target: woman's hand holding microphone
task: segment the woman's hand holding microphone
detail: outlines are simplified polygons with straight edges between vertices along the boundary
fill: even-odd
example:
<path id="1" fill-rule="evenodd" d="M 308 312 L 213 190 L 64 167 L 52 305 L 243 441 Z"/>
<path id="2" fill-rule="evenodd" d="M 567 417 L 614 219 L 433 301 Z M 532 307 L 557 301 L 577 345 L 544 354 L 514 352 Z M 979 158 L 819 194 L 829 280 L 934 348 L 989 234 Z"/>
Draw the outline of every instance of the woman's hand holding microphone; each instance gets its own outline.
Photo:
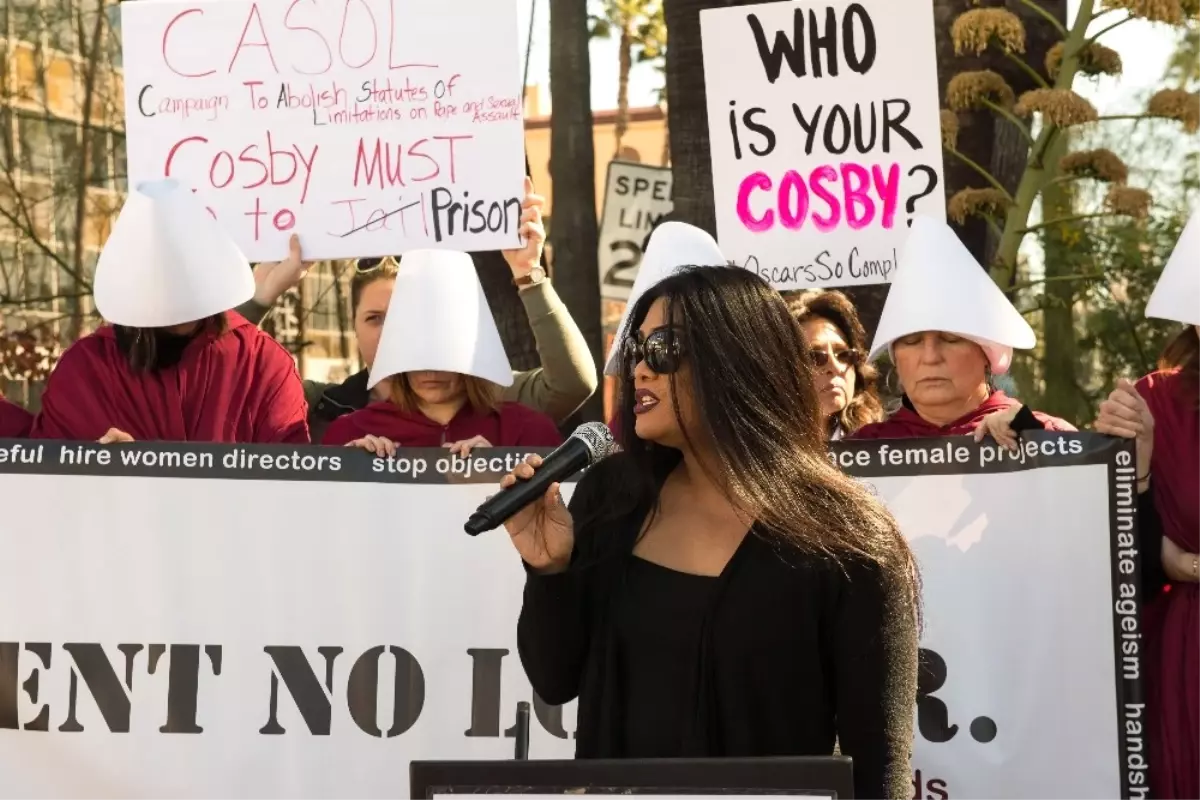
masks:
<path id="1" fill-rule="evenodd" d="M 551 484 L 541 499 L 529 505 L 504 523 L 515 549 L 532 570 L 540 574 L 563 573 L 569 566 L 574 546 L 573 520 L 561 497 L 560 484 Z M 543 463 L 541 456 L 532 455 L 501 480 L 501 489 L 507 489 L 522 480 L 528 480 Z"/>

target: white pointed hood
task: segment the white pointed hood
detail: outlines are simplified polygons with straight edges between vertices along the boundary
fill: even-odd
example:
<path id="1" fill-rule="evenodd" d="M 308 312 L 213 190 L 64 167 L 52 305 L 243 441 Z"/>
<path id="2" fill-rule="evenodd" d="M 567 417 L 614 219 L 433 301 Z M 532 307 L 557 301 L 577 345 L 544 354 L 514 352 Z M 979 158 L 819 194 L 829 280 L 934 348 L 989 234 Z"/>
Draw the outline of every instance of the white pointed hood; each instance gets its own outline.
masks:
<path id="1" fill-rule="evenodd" d="M 633 308 L 643 294 L 682 267 L 691 266 L 727 266 L 728 262 L 715 241 L 708 233 L 692 225 L 675 221 L 668 221 L 663 223 L 653 231 L 649 239 L 617 330 L 617 334 L 610 349 L 605 368 L 605 375 L 615 375 L 619 374 L 622 339 Z"/>
<path id="2" fill-rule="evenodd" d="M 402 256 L 375 358 L 370 370 L 368 388 L 372 388 L 385 378 L 412 371 L 443 371 L 475 376 L 505 387 L 512 385 L 512 371 L 471 257 L 465 252 L 445 250 L 413 250 Z"/>
<path id="3" fill-rule="evenodd" d="M 1162 319 L 1200 326 L 1200 209 L 1192 214 L 1169 259 L 1160 276 L 1146 307 L 1145 315 L 1150 318 Z"/>
<path id="4" fill-rule="evenodd" d="M 900 338 L 921 331 L 944 331 L 972 340 L 985 349 L 994 375 L 1008 372 L 1013 349 L 1030 349 L 1037 343 L 1034 331 L 981 267 L 948 225 L 927 217 L 916 217 L 899 259 L 899 270 L 888 294 L 869 357 L 873 360 Z"/>
<path id="5" fill-rule="evenodd" d="M 193 193 L 171 178 L 141 183 L 130 192 L 98 259 L 94 285 L 94 301 L 101 316 L 110 323 L 132 327 L 155 328 L 184 324 L 233 309 L 252 298 L 255 288 L 252 271 L 244 255 Z"/>

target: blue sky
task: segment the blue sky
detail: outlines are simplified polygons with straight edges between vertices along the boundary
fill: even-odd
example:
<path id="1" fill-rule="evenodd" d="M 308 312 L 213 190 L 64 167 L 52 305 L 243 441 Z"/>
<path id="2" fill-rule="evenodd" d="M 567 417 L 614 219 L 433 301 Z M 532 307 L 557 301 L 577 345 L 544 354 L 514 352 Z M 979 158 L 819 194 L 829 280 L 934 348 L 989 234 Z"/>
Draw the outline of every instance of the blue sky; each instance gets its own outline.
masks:
<path id="1" fill-rule="evenodd" d="M 1166 26 L 1135 20 L 1106 35 L 1102 42 L 1123 54 L 1125 74 L 1117 79 L 1077 80 L 1076 89 L 1093 101 L 1102 113 L 1133 109 L 1136 96 L 1160 79 L 1175 42 L 1175 32 Z M 535 11 L 532 53 L 529 72 L 530 83 L 542 85 L 548 93 L 549 0 L 518 0 L 523 53 L 531 8 Z M 615 108 L 617 87 L 617 45 L 615 41 L 596 40 L 591 47 L 592 104 L 594 111 Z M 630 84 L 630 104 L 635 107 L 655 104 L 655 94 L 661 83 L 661 75 L 651 65 L 634 65 Z M 1110 24 L 1118 15 L 1107 16 L 1095 25 L 1098 29 Z M 1071 0 L 1070 11 L 1073 15 L 1078 5 L 1077 0 Z"/>

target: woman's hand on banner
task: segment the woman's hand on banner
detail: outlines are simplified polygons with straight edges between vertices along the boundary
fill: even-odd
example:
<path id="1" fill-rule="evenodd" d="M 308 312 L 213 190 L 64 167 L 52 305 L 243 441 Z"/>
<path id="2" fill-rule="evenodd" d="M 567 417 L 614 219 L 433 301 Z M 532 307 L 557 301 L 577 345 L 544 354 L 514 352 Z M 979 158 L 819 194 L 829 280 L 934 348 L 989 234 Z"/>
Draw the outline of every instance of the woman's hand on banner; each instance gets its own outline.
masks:
<path id="1" fill-rule="evenodd" d="M 562 498 L 560 484 L 556 483 L 550 486 L 540 500 L 529 505 L 504 523 L 515 548 L 523 559 L 534 571 L 544 574 L 551 574 L 565 571 L 569 565 L 574 545 L 573 520 Z M 539 455 L 532 455 L 501 480 L 501 489 L 507 489 L 519 481 L 531 478 L 544 461 Z"/>
<path id="2" fill-rule="evenodd" d="M 109 428 L 105 434 L 96 441 L 100 444 L 108 444 L 134 442 L 134 438 L 129 434 L 116 428 Z"/>
<path id="3" fill-rule="evenodd" d="M 484 436 L 476 436 L 469 439 L 443 445 L 443 447 L 448 448 L 451 454 L 464 458 L 468 457 L 474 448 L 487 448 L 493 446 Z"/>
<path id="4" fill-rule="evenodd" d="M 389 439 L 377 436 L 369 435 L 350 442 L 344 446 L 362 449 L 379 457 L 394 457 L 396 453 L 397 447 L 396 443 Z"/>
<path id="5" fill-rule="evenodd" d="M 974 441 L 982 442 L 985 437 L 990 435 L 999 445 L 1013 452 L 1018 450 L 1018 436 L 1011 426 L 1013 421 L 1021 409 L 1021 405 L 1014 405 L 1007 409 L 995 411 L 986 415 L 973 432 Z"/>
<path id="6" fill-rule="evenodd" d="M 289 241 L 289 255 L 281 262 L 267 262 L 258 264 L 254 271 L 255 290 L 254 301 L 260 305 L 268 308 L 274 305 L 283 294 L 300 283 L 314 262 L 304 262 L 302 256 L 299 237 L 293 233 Z"/>
<path id="7" fill-rule="evenodd" d="M 1155 421 L 1147 405 L 1132 383 L 1126 379 L 1120 379 L 1108 398 L 1100 404 L 1098 417 L 1093 427 L 1099 433 L 1136 440 L 1137 474 L 1140 490 L 1144 490 L 1149 477 L 1153 450 Z"/>
<path id="8" fill-rule="evenodd" d="M 524 240 L 524 247 L 501 251 L 515 278 L 523 277 L 529 274 L 533 268 L 540 265 L 542 252 L 546 237 L 542 214 L 545 204 L 545 198 L 533 192 L 533 185 L 530 177 L 525 177 L 525 193 L 520 220 L 519 234 Z"/>

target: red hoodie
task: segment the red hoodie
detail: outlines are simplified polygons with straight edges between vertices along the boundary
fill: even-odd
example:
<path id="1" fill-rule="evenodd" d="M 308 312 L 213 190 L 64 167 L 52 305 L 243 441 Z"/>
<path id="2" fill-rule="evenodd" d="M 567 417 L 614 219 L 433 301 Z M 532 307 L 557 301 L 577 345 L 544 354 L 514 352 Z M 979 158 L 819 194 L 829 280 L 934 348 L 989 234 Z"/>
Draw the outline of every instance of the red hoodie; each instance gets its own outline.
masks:
<path id="1" fill-rule="evenodd" d="M 907 403 L 883 421 L 866 425 L 847 438 L 852 440 L 859 439 L 889 439 L 922 438 L 969 434 L 973 432 L 988 414 L 1015 406 L 1019 407 L 1021 403 L 997 390 L 992 393 L 983 403 L 967 414 L 944 426 L 938 426 L 922 418 Z M 1077 429 L 1065 421 L 1033 410 L 1034 417 L 1045 426 L 1045 430 L 1071 432 Z"/>
<path id="2" fill-rule="evenodd" d="M 33 415 L 20 406 L 0 397 L 0 438 L 26 438 L 29 434 L 33 419 Z"/>
<path id="3" fill-rule="evenodd" d="M 555 447 L 562 443 L 562 438 L 552 418 L 518 403 L 502 403 L 496 412 L 481 415 L 465 405 L 449 424 L 444 426 L 417 412 L 404 412 L 389 401 L 374 402 L 358 411 L 339 417 L 329 424 L 321 444 L 326 445 L 344 445 L 368 435 L 380 436 L 389 439 L 402 447 L 437 447 L 482 435 L 494 447 Z"/>
<path id="4" fill-rule="evenodd" d="M 234 312 L 227 312 L 228 330 L 221 334 L 202 333 L 188 343 L 178 364 L 150 373 L 134 373 L 118 345 L 113 327 L 104 326 L 73 344 L 62 356 L 47 382 L 40 413 L 33 423 L 31 438 L 94 441 L 115 427 L 137 440 L 222 443 L 308 443 L 307 408 L 302 383 L 290 354 L 271 337 Z"/>

